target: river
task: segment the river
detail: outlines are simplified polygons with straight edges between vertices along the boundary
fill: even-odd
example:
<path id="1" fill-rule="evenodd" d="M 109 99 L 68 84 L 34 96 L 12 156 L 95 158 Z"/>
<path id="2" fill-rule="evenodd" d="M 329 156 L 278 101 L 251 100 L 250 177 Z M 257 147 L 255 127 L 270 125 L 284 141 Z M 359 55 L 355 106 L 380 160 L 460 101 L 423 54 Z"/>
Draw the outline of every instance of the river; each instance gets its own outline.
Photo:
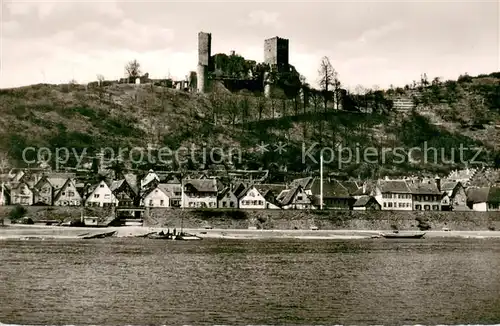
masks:
<path id="1" fill-rule="evenodd" d="M 352 240 L 304 240 L 282 239 L 247 240 L 209 239 L 191 242 L 138 239 L 111 238 L 91 240 L 0 240 L 0 322 L 7 324 L 93 325 L 274 324 L 493 324 L 500 322 L 500 239 L 454 239 L 388 240 L 384 239 Z"/>

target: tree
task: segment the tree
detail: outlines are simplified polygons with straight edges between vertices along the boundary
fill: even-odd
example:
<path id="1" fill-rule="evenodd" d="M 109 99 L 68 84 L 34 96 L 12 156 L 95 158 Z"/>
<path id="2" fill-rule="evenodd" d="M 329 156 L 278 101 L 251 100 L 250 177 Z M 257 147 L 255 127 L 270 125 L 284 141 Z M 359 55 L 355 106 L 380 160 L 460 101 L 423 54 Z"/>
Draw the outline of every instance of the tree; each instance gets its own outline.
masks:
<path id="1" fill-rule="evenodd" d="M 129 83 L 132 79 L 134 79 L 140 76 L 141 72 L 140 67 L 140 65 L 136 59 L 133 59 L 135 60 L 129 62 L 125 67 L 126 75 L 129 79 Z"/>
<path id="2" fill-rule="evenodd" d="M 330 96 L 331 89 L 333 89 L 337 101 L 338 97 L 337 95 L 340 87 L 340 82 L 338 79 L 338 74 L 333 67 L 330 62 L 329 58 L 325 56 L 321 59 L 320 67 L 318 71 L 319 75 L 319 84 L 324 96 L 324 107 L 326 112 L 328 103 Z"/>

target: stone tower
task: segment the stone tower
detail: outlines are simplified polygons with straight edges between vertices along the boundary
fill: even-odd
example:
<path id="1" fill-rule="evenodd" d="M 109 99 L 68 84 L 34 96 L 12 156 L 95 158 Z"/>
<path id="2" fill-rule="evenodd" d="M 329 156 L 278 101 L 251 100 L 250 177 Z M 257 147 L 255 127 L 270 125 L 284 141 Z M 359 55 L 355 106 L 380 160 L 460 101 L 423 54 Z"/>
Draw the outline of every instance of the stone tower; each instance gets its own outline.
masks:
<path id="1" fill-rule="evenodd" d="M 289 40 L 277 36 L 272 38 L 264 40 L 264 62 L 272 67 L 276 67 L 279 72 L 287 71 L 289 68 Z"/>
<path id="2" fill-rule="evenodd" d="M 211 54 L 211 33 L 199 32 L 198 37 L 198 54 L 197 77 L 197 91 L 204 94 L 207 90 L 208 78 L 209 67 Z"/>

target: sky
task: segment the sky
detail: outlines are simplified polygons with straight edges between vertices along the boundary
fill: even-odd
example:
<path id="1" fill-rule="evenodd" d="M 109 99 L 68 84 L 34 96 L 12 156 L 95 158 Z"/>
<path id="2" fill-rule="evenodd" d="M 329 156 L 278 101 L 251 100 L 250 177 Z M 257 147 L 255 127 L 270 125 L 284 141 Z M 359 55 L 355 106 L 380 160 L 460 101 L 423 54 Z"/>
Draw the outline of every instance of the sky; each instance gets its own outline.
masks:
<path id="1" fill-rule="evenodd" d="M 195 71 L 197 63 L 197 36 L 199 31 L 212 32 L 212 54 L 234 51 L 248 59 L 263 61 L 264 39 L 278 36 L 289 39 L 290 61 L 312 86 L 317 86 L 319 65 L 322 57 L 327 56 L 338 73 L 342 86 L 352 90 L 358 86 L 387 88 L 391 85 L 402 86 L 420 78 L 423 72 L 430 78 L 455 79 L 461 74 L 475 75 L 500 71 L 500 6 L 498 1 L 321 1 L 288 2 L 196 1 L 147 1 L 93 0 L 41 1 L 3 0 L 1 11 L 0 89 L 40 83 L 66 83 L 73 79 L 80 83 L 95 81 L 99 73 L 109 81 L 124 77 L 124 67 L 129 60 L 138 59 L 143 72 L 149 72 L 150 78 L 167 78 L 182 79 L 191 71 Z"/>

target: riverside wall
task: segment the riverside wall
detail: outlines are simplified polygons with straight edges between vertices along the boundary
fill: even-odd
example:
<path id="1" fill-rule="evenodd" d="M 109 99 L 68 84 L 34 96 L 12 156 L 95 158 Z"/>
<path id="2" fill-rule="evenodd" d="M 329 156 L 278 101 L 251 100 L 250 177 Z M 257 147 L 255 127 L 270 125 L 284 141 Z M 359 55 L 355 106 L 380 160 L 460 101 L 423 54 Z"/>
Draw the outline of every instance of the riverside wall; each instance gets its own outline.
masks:
<path id="1" fill-rule="evenodd" d="M 386 230 L 397 228 L 402 230 L 419 229 L 419 226 L 429 226 L 431 230 L 440 230 L 444 228 L 460 231 L 500 230 L 500 212 L 483 212 L 465 211 L 461 212 L 429 211 L 418 212 L 412 211 L 368 211 L 304 210 L 242 210 L 208 209 L 200 210 L 161 208 L 146 209 L 144 216 L 144 225 L 151 227 L 160 227 L 179 228 L 182 224 L 184 228 L 201 228 L 209 225 L 214 228 L 225 228 L 246 229 L 251 226 L 260 229 L 308 229 L 315 225 L 321 229 Z M 30 217 L 34 220 L 79 220 L 83 210 L 85 216 L 94 216 L 103 220 L 114 214 L 111 208 L 54 207 L 44 207 L 26 206 L 27 211 L 25 215 Z M 0 218 L 8 218 L 13 206 L 0 206 Z"/>

